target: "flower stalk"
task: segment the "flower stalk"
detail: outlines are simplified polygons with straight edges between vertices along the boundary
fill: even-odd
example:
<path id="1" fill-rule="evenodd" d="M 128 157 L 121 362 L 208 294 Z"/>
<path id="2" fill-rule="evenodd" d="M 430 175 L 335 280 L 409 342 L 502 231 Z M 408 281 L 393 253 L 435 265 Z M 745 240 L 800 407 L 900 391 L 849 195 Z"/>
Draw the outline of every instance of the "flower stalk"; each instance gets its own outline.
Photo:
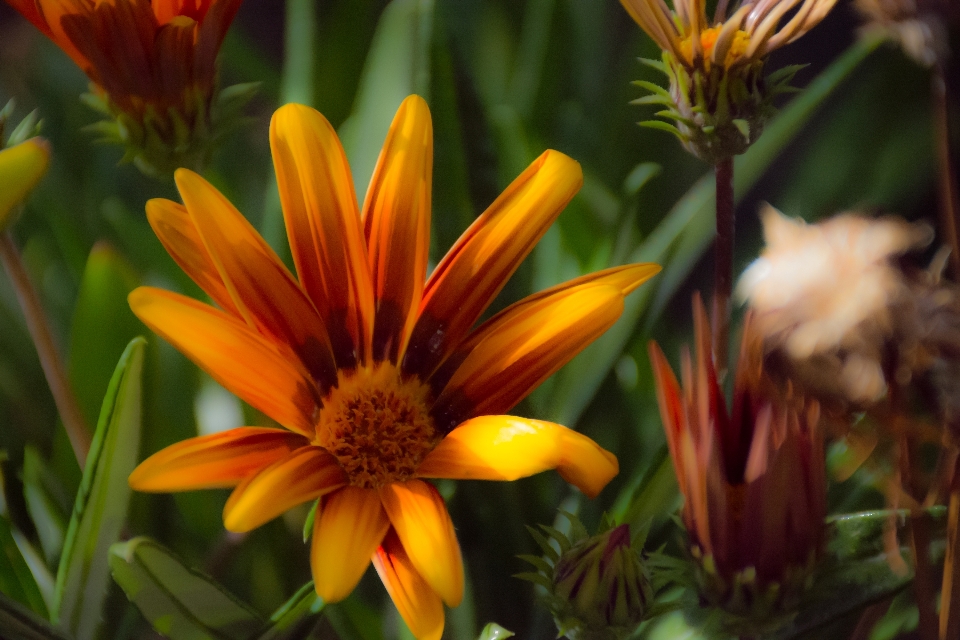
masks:
<path id="1" fill-rule="evenodd" d="M 67 377 L 65 369 L 55 344 L 48 320 L 12 237 L 8 231 L 0 234 L 0 259 L 11 280 L 26 321 L 27 327 L 37 350 L 40 362 L 68 437 L 80 467 L 84 468 L 91 441 L 91 436 Z"/>
<path id="2" fill-rule="evenodd" d="M 960 232 L 957 227 L 957 219 L 960 214 L 960 195 L 958 195 L 957 174 L 952 161 L 950 145 L 949 111 L 948 107 L 949 101 L 948 88 L 942 64 L 935 64 L 932 71 L 931 82 L 931 95 L 933 110 L 938 168 L 938 177 L 941 203 L 940 208 L 941 230 L 951 249 L 950 260 L 951 275 L 955 278 L 960 278 Z"/>
<path id="3" fill-rule="evenodd" d="M 732 156 L 718 162 L 715 169 L 716 191 L 716 226 L 713 319 L 713 332 L 714 358 L 721 380 L 727 368 L 732 287 L 733 275 L 733 254 L 735 238 L 735 218 L 733 180 L 734 169 Z"/>

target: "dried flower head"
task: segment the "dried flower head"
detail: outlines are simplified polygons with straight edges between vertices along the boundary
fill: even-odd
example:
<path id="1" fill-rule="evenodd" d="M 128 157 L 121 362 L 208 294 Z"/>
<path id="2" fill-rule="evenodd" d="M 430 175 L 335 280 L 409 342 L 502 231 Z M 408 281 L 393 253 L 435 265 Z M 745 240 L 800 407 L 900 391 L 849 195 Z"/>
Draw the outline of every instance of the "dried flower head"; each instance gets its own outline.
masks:
<path id="1" fill-rule="evenodd" d="M 755 326 L 764 338 L 766 351 L 781 353 L 802 386 L 826 397 L 838 397 L 858 405 L 869 405 L 884 396 L 887 386 L 883 369 L 884 349 L 895 332 L 893 310 L 909 293 L 903 274 L 893 260 L 898 256 L 930 242 L 931 228 L 892 218 L 873 219 L 847 213 L 817 224 L 806 224 L 802 220 L 788 218 L 769 205 L 761 211 L 766 247 L 759 258 L 746 269 L 738 285 L 738 295 L 748 302 L 755 315 Z"/>
<path id="2" fill-rule="evenodd" d="M 960 8 L 951 5 L 950 0 L 855 0 L 854 4 L 866 21 L 866 31 L 879 31 L 899 44 L 908 55 L 922 65 L 929 67 L 945 60 L 949 52 L 949 37 L 947 25 L 951 18 L 956 21 L 960 13 Z"/>
<path id="3" fill-rule="evenodd" d="M 760 135 L 765 119 L 773 112 L 772 97 L 785 90 L 797 67 L 786 68 L 764 80 L 763 68 L 766 57 L 770 52 L 799 38 L 821 21 L 832 8 L 837 0 L 742 0 L 731 5 L 728 0 L 718 2 L 712 20 L 707 17 L 705 0 L 675 0 L 671 11 L 663 0 L 620 0 L 637 24 L 663 49 L 663 63 L 650 63 L 665 73 L 670 81 L 669 92 L 645 81 L 638 84 L 654 93 L 635 102 L 665 105 L 667 110 L 656 114 L 675 121 L 676 125 L 657 122 L 658 128 L 666 128 L 676 134 L 687 150 L 704 160 L 713 163 L 744 152 Z"/>
<path id="4" fill-rule="evenodd" d="M 651 341 L 650 349 L 659 406 L 679 487 L 685 499 L 682 516 L 687 529 L 700 597 L 728 614 L 727 623 L 743 635 L 755 635 L 780 624 L 798 603 L 821 556 L 826 499 L 823 444 L 819 421 L 819 404 L 790 390 L 780 391 L 764 374 L 762 342 L 749 313 L 745 320 L 733 394 L 733 412 L 728 412 L 712 359 L 712 347 L 706 312 L 698 295 L 694 299 L 696 360 L 684 349 L 681 362 L 682 388 L 659 347 Z"/>
<path id="5" fill-rule="evenodd" d="M 239 108 L 253 94 L 251 85 L 229 88 L 217 97 L 217 53 L 242 0 L 17 0 L 6 1 L 69 55 L 92 81 L 92 93 L 86 96 L 86 102 L 109 118 L 93 127 L 107 141 L 126 146 L 125 161 L 132 161 L 147 174 L 169 177 L 178 166 L 197 168 L 205 163 L 216 138 L 232 125 Z"/>

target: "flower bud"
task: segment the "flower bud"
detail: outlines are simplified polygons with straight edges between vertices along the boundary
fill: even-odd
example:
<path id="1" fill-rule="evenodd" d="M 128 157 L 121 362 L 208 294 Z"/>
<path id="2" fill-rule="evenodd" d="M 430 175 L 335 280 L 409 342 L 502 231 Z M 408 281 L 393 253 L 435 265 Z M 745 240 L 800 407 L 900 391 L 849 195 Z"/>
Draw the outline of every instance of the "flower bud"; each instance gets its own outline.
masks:
<path id="1" fill-rule="evenodd" d="M 50 154 L 49 144 L 43 138 L 35 137 L 9 148 L 0 150 L 0 231 L 4 230 L 12 220 L 14 212 L 44 175 L 48 167 Z"/>
<path id="2" fill-rule="evenodd" d="M 534 581 L 548 588 L 551 593 L 547 600 L 561 636 L 576 640 L 617 640 L 628 636 L 643 619 L 653 596 L 651 585 L 645 568 L 638 553 L 631 545 L 629 525 L 623 524 L 589 537 L 585 537 L 572 544 L 556 530 L 545 529 L 559 543 L 562 550 L 558 556 L 551 546 L 547 556 L 555 558 L 552 567 L 538 558 L 531 561 L 542 570 Z"/>

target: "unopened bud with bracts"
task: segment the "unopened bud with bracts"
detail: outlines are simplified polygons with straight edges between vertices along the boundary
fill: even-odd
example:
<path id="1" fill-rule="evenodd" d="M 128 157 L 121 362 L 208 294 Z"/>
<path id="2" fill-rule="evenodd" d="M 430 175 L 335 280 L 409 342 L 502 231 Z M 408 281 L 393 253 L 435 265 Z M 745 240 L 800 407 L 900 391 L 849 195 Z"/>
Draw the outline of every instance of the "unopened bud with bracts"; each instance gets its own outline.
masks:
<path id="1" fill-rule="evenodd" d="M 46 140 L 37 136 L 39 125 L 35 112 L 31 113 L 13 129 L 8 138 L 4 141 L 6 122 L 13 110 L 13 104 L 11 100 L 0 112 L 0 232 L 4 231 L 15 219 L 21 204 L 45 174 L 50 161 L 50 146 Z"/>
<path id="2" fill-rule="evenodd" d="M 629 525 L 601 526 L 602 532 L 588 537 L 579 522 L 572 521 L 575 541 L 554 528 L 542 527 L 547 537 L 531 529 L 545 553 L 545 557 L 521 556 L 538 568 L 538 572 L 519 575 L 544 587 L 548 592 L 545 600 L 558 626 L 558 636 L 565 636 L 571 640 L 618 640 L 631 634 L 642 621 L 650 606 L 654 594 L 641 556 L 631 543 Z"/>
<path id="3" fill-rule="evenodd" d="M 672 122 L 648 121 L 640 124 L 673 132 L 689 152 L 713 164 L 742 153 L 759 137 L 766 119 L 774 112 L 773 97 L 790 89 L 789 82 L 800 67 L 786 67 L 764 78 L 764 65 L 769 52 L 797 39 L 822 20 L 835 4 L 835 0 L 781 0 L 719 2 L 713 16 L 708 17 L 703 0 L 674 0 L 672 11 L 663 0 L 620 0 L 629 14 L 663 51 L 662 61 L 644 61 L 669 77 L 669 91 L 649 82 L 636 83 L 653 93 L 635 102 L 662 105 L 665 109 L 655 114 Z M 796 12 L 786 17 L 799 4 Z"/>

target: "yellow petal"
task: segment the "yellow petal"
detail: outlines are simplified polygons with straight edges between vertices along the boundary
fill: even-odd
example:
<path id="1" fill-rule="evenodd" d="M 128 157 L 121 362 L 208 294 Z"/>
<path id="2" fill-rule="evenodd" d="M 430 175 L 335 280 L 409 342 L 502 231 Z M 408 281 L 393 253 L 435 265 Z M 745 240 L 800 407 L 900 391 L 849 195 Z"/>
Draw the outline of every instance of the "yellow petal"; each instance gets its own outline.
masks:
<path id="1" fill-rule="evenodd" d="M 617 458 L 588 437 L 558 424 L 511 416 L 498 415 L 473 418 L 451 431 L 425 459 L 417 471 L 419 477 L 486 480 L 513 480 L 556 468 L 562 477 L 592 498 L 618 473 Z"/>
<path id="2" fill-rule="evenodd" d="M 308 444 L 304 437 L 286 430 L 254 427 L 241 427 L 210 435 L 188 439 L 170 446 L 154 454 L 141 463 L 130 475 L 129 484 L 134 490 L 154 492 L 181 491 L 207 488 L 235 486 L 245 478 L 270 465 L 295 450 Z"/>
<path id="3" fill-rule="evenodd" d="M 387 136 L 367 192 L 363 210 L 364 233 L 367 241 L 369 266 L 374 289 L 375 311 L 373 346 L 373 359 L 398 361 L 406 345 L 422 295 L 428 259 L 430 226 L 433 152 L 433 131 L 429 109 L 424 99 L 414 95 L 405 99 L 397 112 Z"/>
<path id="4" fill-rule="evenodd" d="M 389 521 L 376 491 L 357 487 L 348 486 L 325 499 L 315 519 L 311 552 L 311 566 L 317 593 L 327 603 L 337 602 L 347 597 L 359 581 L 370 562 L 372 556 L 389 529 Z"/>
<path id="5" fill-rule="evenodd" d="M 417 572 L 395 533 L 391 532 L 384 541 L 373 558 L 374 566 L 397 609 L 412 633 L 419 640 L 441 640 L 444 624 L 444 615 L 443 606 L 440 598 Z"/>
<path id="6" fill-rule="evenodd" d="M 35 137 L 12 147 L 0 150 L 0 230 L 4 230 L 10 221 L 9 216 L 19 204 L 25 200 L 27 196 L 45 174 L 49 164 L 50 152 L 49 144 L 44 139 Z"/>
<path id="7" fill-rule="evenodd" d="M 380 496 L 391 523 L 416 570 L 442 599 L 451 607 L 458 605 L 462 599 L 464 578 L 462 558 L 453 525 L 441 496 L 433 486 L 421 480 L 412 480 L 402 483 L 392 483 L 380 489 Z"/>
<path id="8" fill-rule="evenodd" d="M 228 499 L 223 512 L 225 529 L 236 532 L 246 532 L 267 522 L 295 506 L 317 498 L 345 485 L 348 479 L 334 457 L 320 447 L 305 446 L 296 450 L 250 477 L 236 488 Z"/>
<path id="9" fill-rule="evenodd" d="M 169 200 L 157 198 L 148 201 L 146 205 L 147 218 L 157 237 L 174 260 L 188 276 L 224 310 L 239 317 L 240 315 L 195 226 L 185 207 Z"/>
<path id="10" fill-rule="evenodd" d="M 308 370 L 321 385 L 332 386 L 336 380 L 336 370 L 327 333 L 316 310 L 296 281 L 273 251 L 249 223 L 222 194 L 200 176 L 186 169 L 178 169 L 175 174 L 177 187 L 207 249 L 237 307 L 250 324 L 261 332 L 287 344 L 299 357 Z"/>
<path id="11" fill-rule="evenodd" d="M 436 267 L 424 289 L 418 317 L 404 365 L 404 371 L 426 378 L 440 362 L 461 340 L 581 186 L 582 174 L 579 164 L 561 153 L 549 149 L 528 167 L 466 231 Z"/>
<path id="12" fill-rule="evenodd" d="M 314 435 L 314 416 L 319 406 L 319 393 L 309 374 L 299 365 L 299 361 L 287 348 L 271 343 L 246 325 L 225 313 L 185 296 L 149 287 L 141 287 L 132 291 L 128 298 L 132 310 L 146 325 L 193 361 L 226 388 L 285 427 L 309 437 Z"/>
<path id="13" fill-rule="evenodd" d="M 479 415 L 505 413 L 543 381 L 565 364 L 616 321 L 623 309 L 623 295 L 620 289 L 607 285 L 584 285 L 562 295 L 556 299 L 550 298 L 517 308 L 498 323 L 496 331 L 487 332 L 460 364 L 438 397 L 432 412 L 440 430 L 451 429 L 465 419 Z"/>
<path id="14" fill-rule="evenodd" d="M 363 359 L 372 336 L 373 310 L 373 292 L 367 263 L 366 248 L 354 186 L 346 156 L 334 129 L 320 112 L 302 105 L 288 104 L 277 110 L 271 120 L 270 141 L 290 246 L 301 284 L 326 323 L 339 368 L 352 368 Z"/>

